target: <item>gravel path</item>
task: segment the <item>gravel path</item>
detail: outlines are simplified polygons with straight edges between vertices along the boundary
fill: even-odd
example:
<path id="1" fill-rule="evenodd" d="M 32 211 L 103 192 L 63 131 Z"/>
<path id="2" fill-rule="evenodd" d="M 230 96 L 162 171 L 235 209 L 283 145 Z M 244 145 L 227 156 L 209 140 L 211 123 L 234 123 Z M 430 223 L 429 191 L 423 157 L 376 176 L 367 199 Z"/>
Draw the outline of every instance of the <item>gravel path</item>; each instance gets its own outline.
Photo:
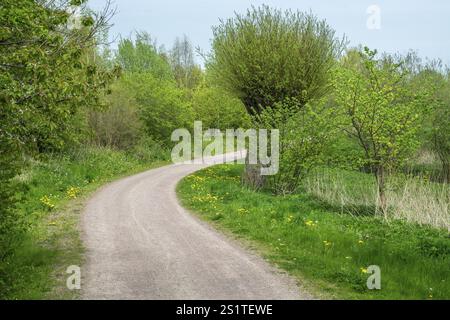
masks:
<path id="1" fill-rule="evenodd" d="M 192 215 L 180 206 L 175 193 L 176 184 L 185 176 L 209 165 L 201 164 L 170 165 L 154 169 L 114 182 L 104 187 L 93 196 L 88 203 L 82 218 L 83 241 L 86 248 L 86 262 L 82 269 L 82 299 L 308 299 L 309 295 L 301 292 L 293 279 L 275 269 L 254 253 L 241 247 L 235 240 L 229 239 Z"/>

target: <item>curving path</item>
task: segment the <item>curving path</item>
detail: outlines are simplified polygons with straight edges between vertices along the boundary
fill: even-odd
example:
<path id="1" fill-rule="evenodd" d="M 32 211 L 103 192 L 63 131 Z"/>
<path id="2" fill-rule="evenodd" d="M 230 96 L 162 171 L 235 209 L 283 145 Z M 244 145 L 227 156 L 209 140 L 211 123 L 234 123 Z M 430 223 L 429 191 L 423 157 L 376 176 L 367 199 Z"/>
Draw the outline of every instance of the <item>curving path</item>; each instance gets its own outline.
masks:
<path id="1" fill-rule="evenodd" d="M 90 199 L 82 217 L 83 242 L 86 248 L 86 262 L 82 269 L 82 299 L 295 299 L 310 298 L 307 294 L 301 293 L 294 280 L 276 270 L 258 256 L 241 247 L 189 213 L 179 205 L 175 191 L 176 185 L 183 177 L 209 165 L 205 164 L 181 164 L 157 168 L 123 179 L 105 186 Z"/>

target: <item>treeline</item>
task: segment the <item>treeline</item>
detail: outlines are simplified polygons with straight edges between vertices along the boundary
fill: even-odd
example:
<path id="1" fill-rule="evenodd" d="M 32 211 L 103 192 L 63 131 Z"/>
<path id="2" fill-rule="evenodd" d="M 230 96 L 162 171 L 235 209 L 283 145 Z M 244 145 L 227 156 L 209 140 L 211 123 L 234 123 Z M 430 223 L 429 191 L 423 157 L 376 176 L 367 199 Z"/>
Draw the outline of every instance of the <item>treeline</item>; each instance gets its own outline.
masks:
<path id="1" fill-rule="evenodd" d="M 111 85 L 111 93 L 105 98 L 109 107 L 104 110 L 94 111 L 89 114 L 89 124 L 92 131 L 92 142 L 102 145 L 109 145 L 119 148 L 131 148 L 143 141 L 148 144 L 150 140 L 165 148 L 171 146 L 170 137 L 173 130 L 177 128 L 192 128 L 194 120 L 202 120 L 206 127 L 223 129 L 244 126 L 248 120 L 242 103 L 223 89 L 215 85 L 206 72 L 195 62 L 193 48 L 186 36 L 176 40 L 172 49 L 166 51 L 162 48 L 158 48 L 157 44 L 147 32 L 138 32 L 133 39 L 123 39 L 119 41 L 117 50 L 112 55 L 109 48 L 104 48 L 102 52 L 102 63 L 111 66 L 119 66 L 122 73 L 120 78 Z"/>

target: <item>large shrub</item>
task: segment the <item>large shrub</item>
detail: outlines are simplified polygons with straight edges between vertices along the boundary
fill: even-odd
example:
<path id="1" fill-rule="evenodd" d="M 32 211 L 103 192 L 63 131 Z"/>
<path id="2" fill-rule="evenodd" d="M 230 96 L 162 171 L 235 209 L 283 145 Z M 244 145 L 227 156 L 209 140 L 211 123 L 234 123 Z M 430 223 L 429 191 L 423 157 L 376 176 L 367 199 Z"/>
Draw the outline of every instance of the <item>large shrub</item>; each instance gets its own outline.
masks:
<path id="1" fill-rule="evenodd" d="M 290 193 L 296 190 L 300 183 L 307 175 L 311 168 L 319 165 L 325 161 L 324 152 L 330 143 L 337 135 L 338 128 L 337 124 L 338 116 L 337 111 L 327 98 L 308 103 L 301 108 L 297 105 L 301 103 L 295 99 L 288 99 L 283 102 L 275 104 L 273 107 L 264 109 L 257 117 L 255 124 L 263 128 L 278 129 L 280 134 L 279 145 L 279 170 L 278 174 L 266 176 L 265 187 L 276 194 L 285 194 Z"/>
<path id="2" fill-rule="evenodd" d="M 308 102 L 322 98 L 328 92 L 330 71 L 343 48 L 343 42 L 336 38 L 334 31 L 322 20 L 310 13 L 276 10 L 265 5 L 257 8 L 253 7 L 244 14 L 238 14 L 233 18 L 224 21 L 212 30 L 214 35 L 212 46 L 213 50 L 207 65 L 217 82 L 233 94 L 240 98 L 248 113 L 258 122 L 259 117 L 264 111 L 290 99 L 295 99 L 296 103 L 289 107 L 300 110 L 306 106 Z M 248 165 L 245 172 L 244 182 L 253 187 L 259 187 L 264 184 L 263 177 L 258 175 L 258 166 Z M 297 174 L 295 170 L 290 173 Z M 292 136 L 288 139 L 296 139 Z M 271 112 L 264 117 L 270 116 Z"/>
<path id="3" fill-rule="evenodd" d="M 226 20 L 213 29 L 212 55 L 209 60 L 208 66 L 215 75 L 218 82 L 239 97 L 250 114 L 259 113 L 265 108 L 283 101 L 287 98 L 296 98 L 300 108 L 312 99 L 322 97 L 328 90 L 329 71 L 343 48 L 343 43 L 336 38 L 334 32 L 325 21 L 319 19 L 312 14 L 298 12 L 277 10 L 266 6 L 257 8 L 253 7 L 244 14 L 238 14 L 233 18 Z"/>
<path id="4" fill-rule="evenodd" d="M 128 149 L 134 146 L 141 137 L 143 129 L 143 124 L 139 116 L 139 112 L 138 105 L 134 98 L 124 85 L 123 81 L 120 80 L 113 85 L 111 94 L 105 98 L 107 106 L 104 110 L 93 110 L 88 113 L 87 118 L 90 131 L 91 143 L 100 146 L 107 146 L 119 149 Z"/>

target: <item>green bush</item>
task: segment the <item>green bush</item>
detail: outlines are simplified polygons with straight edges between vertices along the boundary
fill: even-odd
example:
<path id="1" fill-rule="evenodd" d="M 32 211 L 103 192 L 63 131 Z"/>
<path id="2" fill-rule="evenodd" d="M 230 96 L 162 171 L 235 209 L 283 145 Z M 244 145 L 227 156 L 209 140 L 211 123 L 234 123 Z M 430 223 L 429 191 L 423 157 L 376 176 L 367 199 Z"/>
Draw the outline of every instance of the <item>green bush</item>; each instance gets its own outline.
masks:
<path id="1" fill-rule="evenodd" d="M 90 140 L 94 145 L 117 148 L 124 150 L 131 148 L 138 142 L 143 133 L 143 123 L 139 116 L 138 105 L 134 98 L 124 85 L 122 80 L 118 80 L 112 87 L 112 93 L 105 98 L 107 106 L 105 110 L 88 111 L 87 118 L 88 125 L 90 132 Z"/>
<path id="2" fill-rule="evenodd" d="M 202 120 L 204 128 L 211 128 L 224 130 L 226 129 L 247 128 L 250 124 L 250 119 L 243 104 L 238 98 L 234 97 L 222 89 L 214 86 L 209 86 L 205 85 L 198 87 L 194 92 L 192 100 L 192 107 L 195 120 Z"/>
<path id="3" fill-rule="evenodd" d="M 168 161 L 170 158 L 170 153 L 168 149 L 160 144 L 150 137 L 143 137 L 135 146 L 128 151 L 129 154 L 140 162 L 145 163 L 149 163 L 157 161 Z"/>
<path id="4" fill-rule="evenodd" d="M 324 21 L 309 13 L 304 13 L 297 11 L 282 11 L 264 5 L 260 7 L 253 7 L 244 14 L 237 14 L 232 18 L 222 21 L 220 25 L 213 28 L 213 38 L 212 47 L 213 51 L 207 64 L 208 68 L 214 75 L 218 83 L 240 98 L 250 114 L 259 113 L 265 108 L 281 102 L 288 98 L 297 98 L 301 107 L 312 99 L 318 99 L 328 93 L 330 70 L 335 63 L 335 58 L 340 55 L 343 48 L 343 42 L 336 38 L 334 30 Z"/>
<path id="5" fill-rule="evenodd" d="M 299 102 L 295 99 L 288 99 L 281 103 L 277 103 L 274 107 L 265 109 L 256 117 L 255 124 L 268 129 L 277 129 L 280 131 L 279 152 L 279 171 L 274 175 L 266 176 L 265 187 L 277 194 L 286 194 L 295 191 L 306 176 L 310 169 L 321 164 L 324 160 L 323 155 L 324 150 L 335 136 L 338 130 L 336 123 L 336 110 L 325 100 L 307 103 L 304 107 L 299 107 Z"/>

